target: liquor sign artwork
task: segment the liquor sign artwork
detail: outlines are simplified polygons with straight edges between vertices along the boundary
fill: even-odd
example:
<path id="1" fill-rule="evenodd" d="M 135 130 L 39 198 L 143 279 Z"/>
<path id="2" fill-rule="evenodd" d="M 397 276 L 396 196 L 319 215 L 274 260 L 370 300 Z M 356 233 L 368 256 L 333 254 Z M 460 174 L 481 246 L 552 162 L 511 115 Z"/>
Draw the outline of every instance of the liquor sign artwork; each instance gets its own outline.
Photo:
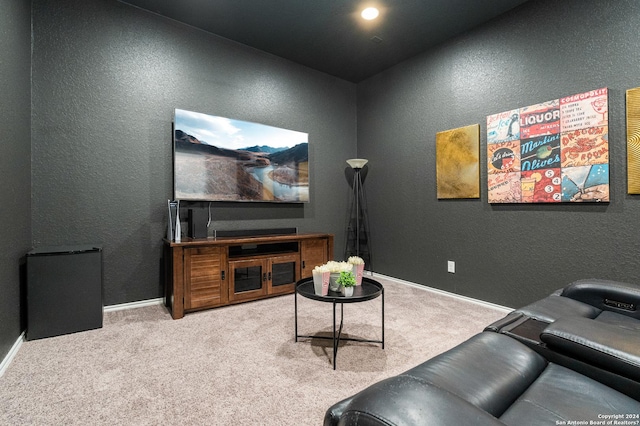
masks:
<path id="1" fill-rule="evenodd" d="M 487 116 L 488 203 L 548 203 L 571 202 L 609 202 L 608 95 L 608 88 L 603 88 L 526 107 Z"/>

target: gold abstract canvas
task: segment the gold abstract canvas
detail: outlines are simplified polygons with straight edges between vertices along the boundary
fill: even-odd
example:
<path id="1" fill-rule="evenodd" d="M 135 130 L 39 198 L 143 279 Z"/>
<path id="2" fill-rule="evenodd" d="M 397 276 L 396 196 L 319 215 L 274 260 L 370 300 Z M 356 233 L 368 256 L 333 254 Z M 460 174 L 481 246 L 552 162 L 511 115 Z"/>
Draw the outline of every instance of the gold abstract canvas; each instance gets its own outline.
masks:
<path id="1" fill-rule="evenodd" d="M 640 194 L 640 88 L 628 89 L 626 93 L 627 121 L 627 160 L 628 194 Z"/>
<path id="2" fill-rule="evenodd" d="M 457 199 L 480 198 L 479 177 L 479 155 L 480 125 L 477 124 L 436 133 L 436 167 L 437 195 L 438 199 Z"/>

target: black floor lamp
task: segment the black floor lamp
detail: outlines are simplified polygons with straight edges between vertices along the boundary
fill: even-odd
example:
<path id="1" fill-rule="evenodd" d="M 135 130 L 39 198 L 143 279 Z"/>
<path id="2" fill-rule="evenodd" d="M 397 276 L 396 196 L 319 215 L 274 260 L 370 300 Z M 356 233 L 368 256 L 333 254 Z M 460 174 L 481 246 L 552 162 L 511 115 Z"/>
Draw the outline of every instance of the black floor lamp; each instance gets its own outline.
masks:
<path id="1" fill-rule="evenodd" d="M 363 259 L 368 270 L 373 271 L 372 266 L 372 256 L 368 216 L 366 199 L 361 172 L 369 160 L 363 159 L 351 159 L 346 161 L 352 168 L 354 172 L 352 187 L 352 192 L 347 220 L 346 235 L 345 260 L 352 256 L 357 256 Z"/>

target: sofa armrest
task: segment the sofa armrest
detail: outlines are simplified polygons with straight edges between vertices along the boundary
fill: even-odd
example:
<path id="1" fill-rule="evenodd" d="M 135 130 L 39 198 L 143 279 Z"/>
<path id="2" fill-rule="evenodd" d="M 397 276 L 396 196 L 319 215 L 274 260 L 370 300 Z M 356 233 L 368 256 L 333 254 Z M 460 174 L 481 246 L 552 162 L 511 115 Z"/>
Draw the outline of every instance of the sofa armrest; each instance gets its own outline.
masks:
<path id="1" fill-rule="evenodd" d="M 587 318 L 567 317 L 558 320 L 546 327 L 541 334 L 541 339 L 550 349 L 569 355 L 578 360 L 633 380 L 640 381 L 640 335 L 632 330 L 614 325 L 592 320 Z"/>
<path id="2" fill-rule="evenodd" d="M 384 380 L 373 385 L 350 398 L 336 404 L 327 411 L 324 421 L 324 426 L 398 426 L 402 425 L 423 426 L 456 426 L 463 425 L 486 426 L 504 426 L 504 424 L 491 415 L 461 398 L 422 379 L 409 376 L 396 376 Z"/>
<path id="3" fill-rule="evenodd" d="M 334 405 L 326 411 L 324 426 L 369 425 L 436 425 L 440 426 L 459 425 L 502 425 L 496 418 L 503 414 L 537 379 L 549 365 L 542 356 L 513 338 L 493 332 L 482 332 L 457 346 L 399 375 L 374 384 L 355 395 Z"/>
<path id="4" fill-rule="evenodd" d="M 504 317 L 485 327 L 484 331 L 499 332 L 506 327 L 511 324 L 523 319 L 524 315 L 519 312 L 511 312 Z"/>
<path id="5" fill-rule="evenodd" d="M 582 302 L 604 311 L 612 311 L 635 318 L 640 319 L 640 286 L 633 284 L 607 280 L 593 279 L 585 279 L 576 281 L 565 287 L 562 292 L 561 296 Z"/>
<path id="6" fill-rule="evenodd" d="M 325 426 L 337 426 L 343 413 L 353 398 L 353 396 L 332 405 L 327 411 L 326 411 L 323 424 Z"/>
<path id="7" fill-rule="evenodd" d="M 550 323 L 562 317 L 569 316 L 576 316 L 590 318 L 596 318 L 602 311 L 602 310 L 588 304 L 569 298 L 556 295 L 552 295 L 545 298 L 518 309 L 514 313 L 520 313 L 531 318 Z"/>

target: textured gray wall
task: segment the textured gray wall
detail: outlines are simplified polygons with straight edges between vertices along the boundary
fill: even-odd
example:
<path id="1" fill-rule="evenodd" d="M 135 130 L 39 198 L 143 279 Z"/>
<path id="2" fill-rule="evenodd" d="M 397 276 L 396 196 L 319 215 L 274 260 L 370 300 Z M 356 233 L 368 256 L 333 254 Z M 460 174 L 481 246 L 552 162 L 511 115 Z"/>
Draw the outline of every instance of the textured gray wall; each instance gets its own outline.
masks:
<path id="1" fill-rule="evenodd" d="M 640 198 L 626 194 L 625 90 L 640 86 L 640 33 L 636 30 L 640 12 L 640 2 L 633 0 L 602 1 L 598 0 L 532 0 L 507 15 L 372 78 L 358 85 L 358 154 L 371 160 L 367 190 L 377 272 L 516 308 L 576 279 L 596 277 L 640 283 L 640 236 L 638 232 Z M 609 87 L 609 115 L 611 204 L 596 205 L 488 205 L 486 185 L 486 115 L 603 87 Z M 477 123 L 481 123 L 481 200 L 437 201 L 435 178 L 435 132 Z M 456 260 L 457 273 L 447 274 L 447 260 Z"/>
<path id="2" fill-rule="evenodd" d="M 21 259 L 30 248 L 30 81 L 30 0 L 0 0 L 0 51 L 2 55 L 0 62 L 0 169 L 2 173 L 0 180 L 0 197 L 2 204 L 0 211 L 0 222 L 3 230 L 0 242 L 0 361 L 6 355 L 21 333 L 21 299 L 19 266 Z"/>
<path id="3" fill-rule="evenodd" d="M 160 263 L 162 242 L 166 227 L 166 200 L 172 196 L 172 150 L 171 123 L 174 107 L 309 132 L 311 164 L 311 203 L 303 205 L 230 204 L 216 203 L 212 209 L 215 229 L 248 229 L 298 226 L 301 231 L 334 232 L 340 247 L 349 186 L 344 179 L 345 160 L 356 154 L 356 86 L 113 0 L 33 0 L 34 62 L 33 66 L 33 214 L 33 239 L 36 245 L 97 243 L 104 246 L 105 305 L 161 297 Z"/>

